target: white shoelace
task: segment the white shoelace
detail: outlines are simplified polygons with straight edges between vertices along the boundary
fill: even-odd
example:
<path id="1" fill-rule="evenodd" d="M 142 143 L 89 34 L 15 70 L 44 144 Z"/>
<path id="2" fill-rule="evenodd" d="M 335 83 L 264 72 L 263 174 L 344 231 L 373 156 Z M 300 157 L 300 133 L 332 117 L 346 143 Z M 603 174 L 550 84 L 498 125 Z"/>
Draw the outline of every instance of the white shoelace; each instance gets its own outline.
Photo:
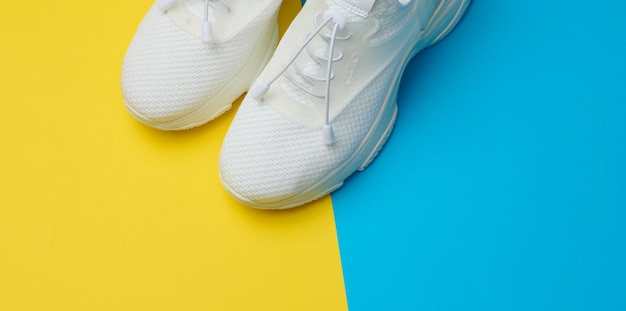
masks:
<path id="1" fill-rule="evenodd" d="M 202 27 L 202 42 L 207 43 L 212 42 L 213 38 L 212 26 L 209 20 L 209 7 L 215 7 L 214 1 L 218 1 L 225 7 L 228 12 L 232 9 L 226 0 L 204 0 L 205 5 L 203 26 Z M 176 2 L 181 0 L 158 0 L 157 5 L 159 9 L 165 12 L 173 6 Z"/>
<path id="2" fill-rule="evenodd" d="M 283 74 L 295 85 L 304 91 L 315 97 L 325 99 L 325 120 L 322 126 L 322 140 L 325 145 L 333 145 L 335 141 L 334 132 L 330 120 L 330 88 L 331 82 L 334 78 L 332 71 L 333 63 L 342 60 L 344 55 L 340 52 L 338 56 L 335 56 L 335 40 L 347 40 L 351 38 L 351 34 L 341 37 L 337 36 L 337 32 L 345 27 L 346 21 L 345 17 L 339 10 L 333 9 L 327 9 L 323 15 L 323 22 L 318 25 L 319 13 L 316 14 L 314 23 L 315 27 L 314 31 L 305 34 L 304 41 L 302 45 L 290 60 L 278 74 L 267 82 L 261 82 L 256 84 L 249 92 L 252 97 L 259 102 L 269 90 L 270 86 Z M 299 68 L 295 62 L 297 58 L 305 49 L 310 58 L 320 65 L 323 61 L 327 63 L 327 71 L 325 77 L 319 77 L 303 71 Z M 309 89 L 285 71 L 291 66 L 297 75 L 306 81 L 311 83 L 316 82 L 326 82 L 325 94 L 320 94 Z M 327 56 L 315 54 L 307 45 L 318 35 L 329 44 Z M 328 25 L 332 27 L 331 33 L 320 33 Z"/>

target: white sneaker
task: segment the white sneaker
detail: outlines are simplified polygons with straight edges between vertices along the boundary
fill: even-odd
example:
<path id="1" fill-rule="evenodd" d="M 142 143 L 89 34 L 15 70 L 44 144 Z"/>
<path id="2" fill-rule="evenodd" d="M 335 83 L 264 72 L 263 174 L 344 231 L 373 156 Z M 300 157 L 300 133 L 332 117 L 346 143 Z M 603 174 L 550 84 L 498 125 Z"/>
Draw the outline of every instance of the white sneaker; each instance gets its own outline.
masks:
<path id="1" fill-rule="evenodd" d="M 377 154 L 390 134 L 396 117 L 396 100 L 399 81 L 407 63 L 417 52 L 439 41 L 457 24 L 471 0 L 308 0 L 281 41 L 272 59 L 244 100 L 227 134 L 222 147 L 219 164 L 221 181 L 226 190 L 238 201 L 256 208 L 281 209 L 298 206 L 321 197 L 340 187 L 345 179 L 356 171 L 364 169 Z"/>
<path id="2" fill-rule="evenodd" d="M 138 120 L 150 126 L 165 130 L 177 130 L 191 128 L 206 123 L 229 109 L 233 101 L 246 91 L 271 57 L 278 40 L 277 15 L 281 0 L 158 0 L 150 9 L 139 26 L 124 58 L 122 73 L 122 87 L 126 109 Z"/>

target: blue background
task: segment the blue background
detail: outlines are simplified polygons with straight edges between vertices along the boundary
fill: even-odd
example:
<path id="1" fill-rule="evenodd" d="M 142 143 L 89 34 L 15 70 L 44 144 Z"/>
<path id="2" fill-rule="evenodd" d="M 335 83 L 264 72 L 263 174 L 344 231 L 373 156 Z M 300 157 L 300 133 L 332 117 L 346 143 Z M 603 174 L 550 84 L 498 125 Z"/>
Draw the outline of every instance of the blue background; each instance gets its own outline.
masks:
<path id="1" fill-rule="evenodd" d="M 504 1 L 474 0 L 462 22 L 443 42 L 418 54 L 405 71 L 398 100 L 399 114 L 394 133 L 379 156 L 366 171 L 353 175 L 333 197 L 349 310 L 626 310 L 626 60 L 626 1 Z"/>

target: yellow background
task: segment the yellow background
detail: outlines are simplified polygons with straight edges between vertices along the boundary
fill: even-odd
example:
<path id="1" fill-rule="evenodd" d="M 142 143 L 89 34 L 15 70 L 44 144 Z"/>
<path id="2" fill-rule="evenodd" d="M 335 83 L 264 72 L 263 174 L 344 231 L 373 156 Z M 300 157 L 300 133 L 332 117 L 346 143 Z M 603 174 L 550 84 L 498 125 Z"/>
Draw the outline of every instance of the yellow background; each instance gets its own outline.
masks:
<path id="1" fill-rule="evenodd" d="M 205 126 L 185 132 L 161 132 L 141 125 L 124 111 L 119 82 L 123 56 L 138 24 L 151 4 L 152 0 L 130 1 L 49 1 L 6 1 L 0 14 L 0 266 L 0 310 L 343 310 L 347 308 L 331 202 L 329 197 L 297 209 L 280 212 L 258 211 L 239 205 L 226 194 L 218 183 L 217 158 L 221 142 L 238 106 L 225 115 Z M 299 9 L 299 0 L 285 0 L 280 17 L 282 32 Z"/>

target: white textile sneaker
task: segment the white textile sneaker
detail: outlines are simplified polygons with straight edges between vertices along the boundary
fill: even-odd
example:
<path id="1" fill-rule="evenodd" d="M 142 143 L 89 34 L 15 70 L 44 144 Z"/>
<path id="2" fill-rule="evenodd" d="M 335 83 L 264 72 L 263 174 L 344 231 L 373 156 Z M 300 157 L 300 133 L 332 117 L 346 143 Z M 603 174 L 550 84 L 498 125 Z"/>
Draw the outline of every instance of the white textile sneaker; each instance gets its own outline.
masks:
<path id="1" fill-rule="evenodd" d="M 136 118 L 147 125 L 164 130 L 177 130 L 191 128 L 206 123 L 229 109 L 233 101 L 246 91 L 271 57 L 278 41 L 277 14 L 282 0 L 157 0 L 150 9 L 139 26 L 124 58 L 122 73 L 122 89 L 126 108 Z"/>
<path id="2" fill-rule="evenodd" d="M 245 98 L 224 140 L 219 161 L 220 178 L 225 189 L 237 200 L 252 207 L 268 209 L 283 209 L 298 206 L 321 197 L 340 187 L 346 178 L 356 171 L 364 169 L 378 153 L 391 132 L 397 113 L 396 97 L 400 78 L 406 65 L 415 54 L 445 37 L 459 21 L 471 0 L 308 0 L 286 33 L 269 63 Z"/>

